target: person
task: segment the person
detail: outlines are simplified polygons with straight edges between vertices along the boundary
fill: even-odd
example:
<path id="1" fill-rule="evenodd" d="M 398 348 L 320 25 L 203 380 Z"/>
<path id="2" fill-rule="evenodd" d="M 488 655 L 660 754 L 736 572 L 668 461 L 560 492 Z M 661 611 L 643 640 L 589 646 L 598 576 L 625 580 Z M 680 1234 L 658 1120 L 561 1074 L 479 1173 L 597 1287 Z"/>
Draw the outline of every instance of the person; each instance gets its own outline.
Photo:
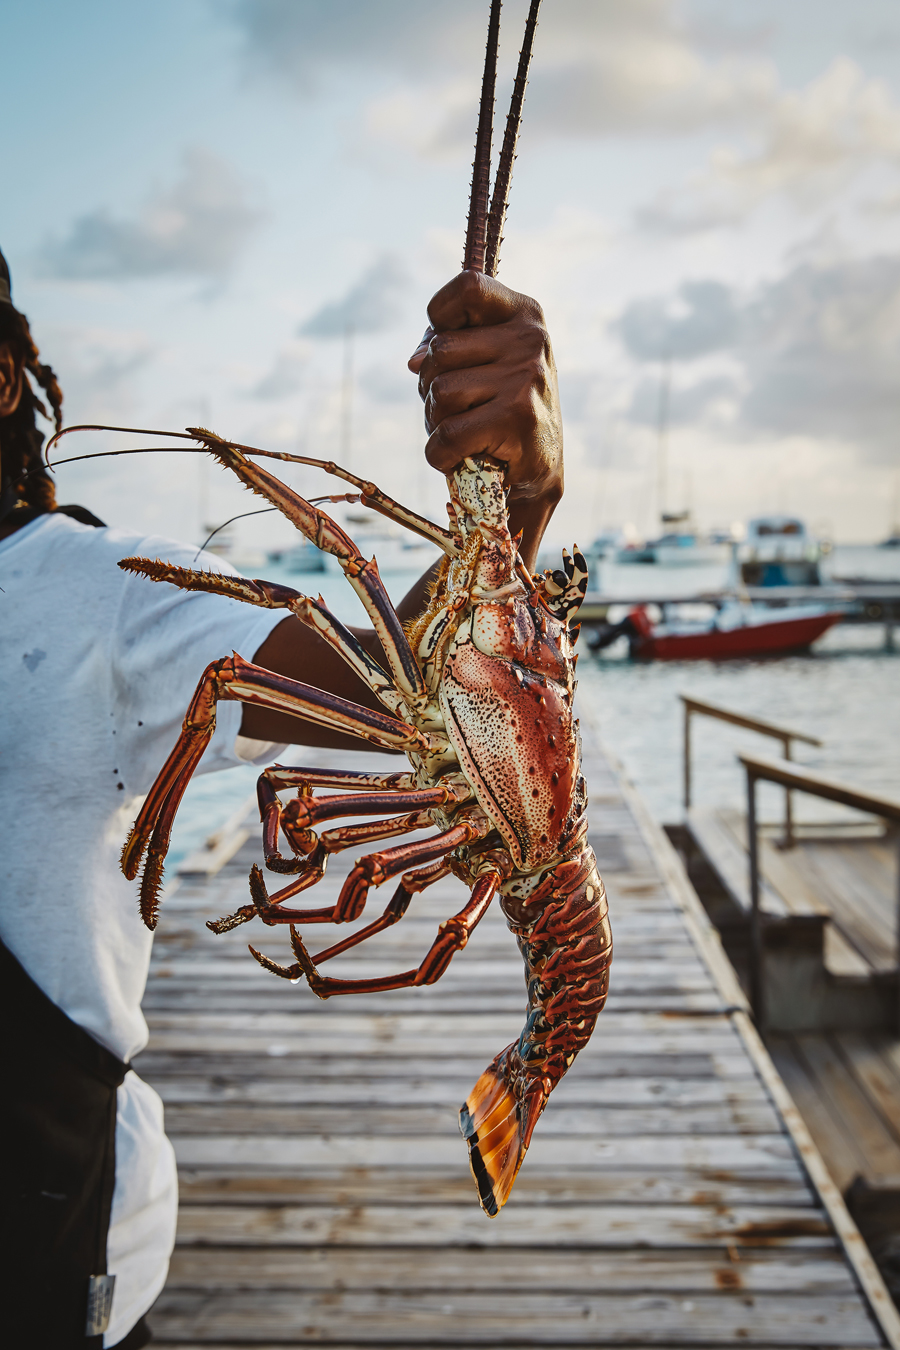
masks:
<path id="1" fill-rule="evenodd" d="M 154 584 L 115 566 L 121 557 L 137 554 L 223 571 L 221 560 L 174 541 L 106 526 L 84 507 L 57 506 L 52 480 L 42 465 L 37 413 L 61 422 L 62 394 L 53 372 L 41 361 L 26 319 L 13 305 L 8 266 L 0 253 L 0 676 L 5 705 L 0 740 L 0 981 L 5 1029 L 2 1066 L 7 1106 L 0 1116 L 4 1163 L 0 1186 L 6 1344 L 138 1348 L 151 1338 L 144 1316 L 163 1287 L 174 1236 L 177 1196 L 174 1154 L 164 1133 L 162 1102 L 128 1065 L 149 1039 L 140 1007 L 153 938 L 139 920 L 134 889 L 119 871 L 119 852 L 139 804 L 176 740 L 187 704 L 205 665 L 234 649 L 273 670 L 375 708 L 375 699 L 331 648 L 292 617 L 211 595 Z M 551 346 L 539 305 L 480 273 L 463 272 L 436 293 L 428 308 L 429 327 L 409 362 L 425 405 L 428 463 L 447 474 L 466 456 L 486 452 L 507 464 L 511 530 L 522 531 L 521 553 L 533 569 L 540 539 L 563 490 L 561 422 Z M 272 710 L 225 701 L 199 771 L 212 772 L 243 762 L 268 763 L 287 743 L 356 749 L 356 739 Z M 427 589 L 426 575 L 397 608 L 404 619 L 419 612 Z M 354 630 L 374 653 L 379 649 L 374 631 Z"/>

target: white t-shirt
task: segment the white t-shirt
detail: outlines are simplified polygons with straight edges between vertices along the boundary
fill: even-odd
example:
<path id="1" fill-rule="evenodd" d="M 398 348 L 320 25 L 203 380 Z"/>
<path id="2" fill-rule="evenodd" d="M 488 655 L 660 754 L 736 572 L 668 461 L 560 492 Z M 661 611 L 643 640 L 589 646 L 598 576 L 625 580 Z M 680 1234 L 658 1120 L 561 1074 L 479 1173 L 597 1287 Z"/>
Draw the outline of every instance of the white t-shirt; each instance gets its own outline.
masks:
<path id="1" fill-rule="evenodd" d="M 140 920 L 135 885 L 119 872 L 119 852 L 141 802 L 175 743 L 190 697 L 207 663 L 236 651 L 249 661 L 284 615 L 213 595 L 188 592 L 121 571 L 117 560 L 134 553 L 216 571 L 234 571 L 217 558 L 167 539 L 81 525 L 63 514 L 44 515 L 0 543 L 0 936 L 37 984 L 68 1016 L 125 1062 L 148 1043 L 141 1007 L 153 937 Z M 163 1286 L 174 1236 L 178 1199 L 174 1155 L 163 1131 L 162 1101 L 133 1071 L 117 1092 L 116 1183 L 108 1243 L 108 1270 L 117 1277 L 106 1345 L 116 1345 L 154 1301 Z M 217 728 L 198 770 L 202 773 L 233 766 L 242 760 L 236 747 L 243 705 L 225 700 L 218 705 Z M 274 749 L 249 742 L 266 761 Z"/>

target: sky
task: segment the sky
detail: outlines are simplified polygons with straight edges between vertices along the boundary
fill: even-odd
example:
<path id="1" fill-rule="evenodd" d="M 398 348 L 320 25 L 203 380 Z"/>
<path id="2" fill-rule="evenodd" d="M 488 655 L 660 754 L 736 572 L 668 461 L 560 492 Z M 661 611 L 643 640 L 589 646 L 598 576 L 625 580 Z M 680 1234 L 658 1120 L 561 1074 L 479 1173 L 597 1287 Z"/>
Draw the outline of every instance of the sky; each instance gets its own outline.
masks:
<path id="1" fill-rule="evenodd" d="M 406 361 L 422 332 L 428 298 L 460 269 L 488 0 L 172 0 L 123 5 L 120 0 L 0 0 L 5 165 L 0 188 L 0 244 L 12 268 L 14 297 L 64 388 L 66 422 L 97 421 L 169 429 L 200 424 L 247 443 L 340 460 L 408 503 L 443 519 L 444 482 L 424 463 L 422 409 Z M 838 541 L 877 541 L 893 525 L 900 488 L 900 8 L 884 0 L 543 0 L 499 278 L 543 304 L 558 366 L 566 442 L 566 495 L 549 528 L 548 543 L 585 545 L 608 523 L 654 534 L 660 509 L 690 508 L 704 527 L 727 525 L 763 511 L 793 511 Z M 192 540 L 251 503 L 223 471 L 197 456 L 162 454 L 72 465 L 59 470 L 59 500 L 81 502 L 108 522 Z M 503 9 L 496 119 L 502 125 L 528 4 L 508 0 Z M 291 527 L 267 515 L 241 522 L 241 541 L 256 548 L 289 542 Z M 306 494 L 341 490 L 317 470 L 290 469 L 285 477 Z M 68 454 L 142 442 L 88 433 L 63 443 Z M 662 390 L 667 398 L 665 474 L 659 473 Z M 349 439 L 343 409 L 352 386 Z"/>

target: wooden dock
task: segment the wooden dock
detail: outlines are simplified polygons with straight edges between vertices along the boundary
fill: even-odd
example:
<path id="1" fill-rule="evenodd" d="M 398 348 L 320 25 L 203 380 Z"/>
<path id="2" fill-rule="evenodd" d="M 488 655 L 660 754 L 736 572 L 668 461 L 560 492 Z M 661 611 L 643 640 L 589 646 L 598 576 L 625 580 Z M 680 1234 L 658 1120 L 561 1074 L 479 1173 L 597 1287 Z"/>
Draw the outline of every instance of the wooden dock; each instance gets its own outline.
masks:
<path id="1" fill-rule="evenodd" d="M 610 894 L 616 949 L 610 999 L 590 1045 L 555 1093 L 541 1122 L 510 1202 L 495 1221 L 481 1214 L 456 1121 L 459 1106 L 482 1069 L 521 1029 L 525 1001 L 520 957 L 499 911 L 490 912 L 442 981 L 430 989 L 323 1002 L 263 972 L 245 951 L 248 938 L 274 957 L 288 955 L 285 934 L 253 924 L 219 939 L 203 922 L 245 903 L 247 871 L 260 854 L 255 830 L 230 859 L 227 838 L 213 848 L 215 875 L 183 876 L 164 902 L 145 1003 L 152 1040 L 135 1067 L 162 1095 L 182 1177 L 179 1235 L 168 1283 L 150 1318 L 156 1342 L 176 1348 L 329 1344 L 333 1350 L 378 1346 L 817 1346 L 900 1346 L 900 1323 L 873 1263 L 746 1014 L 744 998 L 671 846 L 619 775 L 591 742 L 585 747 L 594 845 Z M 417 898 L 405 921 L 339 962 L 356 976 L 411 967 L 428 947 L 439 921 L 460 907 L 463 890 L 452 878 Z M 317 890 L 317 904 L 333 896 L 345 869 L 338 865 Z M 328 760 L 362 767 L 385 762 L 375 755 L 330 755 Z M 308 751 L 303 763 L 324 762 L 325 752 Z"/>

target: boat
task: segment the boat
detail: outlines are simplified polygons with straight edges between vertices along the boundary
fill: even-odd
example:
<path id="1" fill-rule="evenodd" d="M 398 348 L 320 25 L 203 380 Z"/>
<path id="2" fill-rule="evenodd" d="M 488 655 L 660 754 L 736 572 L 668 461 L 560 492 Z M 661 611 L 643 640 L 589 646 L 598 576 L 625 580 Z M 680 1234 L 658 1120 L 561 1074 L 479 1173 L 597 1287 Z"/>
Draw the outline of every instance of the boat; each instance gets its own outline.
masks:
<path id="1" fill-rule="evenodd" d="M 796 517 L 783 515 L 755 517 L 749 521 L 745 541 L 737 547 L 738 583 L 752 587 L 787 586 L 815 586 L 821 584 L 820 561 L 828 551 L 828 546 L 810 535 L 803 521 Z"/>
<path id="2" fill-rule="evenodd" d="M 654 625 L 645 606 L 635 606 L 619 627 L 628 637 L 632 659 L 641 660 L 716 660 L 773 656 L 804 651 L 845 616 L 845 609 L 816 604 L 789 605 L 778 609 L 732 600 L 725 603 L 711 618 L 695 620 L 676 618 Z"/>
<path id="3" fill-rule="evenodd" d="M 636 546 L 636 532 L 634 526 L 629 523 L 621 527 L 611 525 L 602 527 L 598 535 L 588 549 L 583 552 L 588 562 L 615 559 L 620 552 Z"/>
<path id="4" fill-rule="evenodd" d="M 734 536 L 717 531 L 715 536 L 704 534 L 696 525 L 689 510 L 676 512 L 664 512 L 661 517 L 663 532 L 660 537 L 641 546 L 631 545 L 619 550 L 615 561 L 626 564 L 653 564 L 665 567 L 715 565 L 728 563 Z"/>

